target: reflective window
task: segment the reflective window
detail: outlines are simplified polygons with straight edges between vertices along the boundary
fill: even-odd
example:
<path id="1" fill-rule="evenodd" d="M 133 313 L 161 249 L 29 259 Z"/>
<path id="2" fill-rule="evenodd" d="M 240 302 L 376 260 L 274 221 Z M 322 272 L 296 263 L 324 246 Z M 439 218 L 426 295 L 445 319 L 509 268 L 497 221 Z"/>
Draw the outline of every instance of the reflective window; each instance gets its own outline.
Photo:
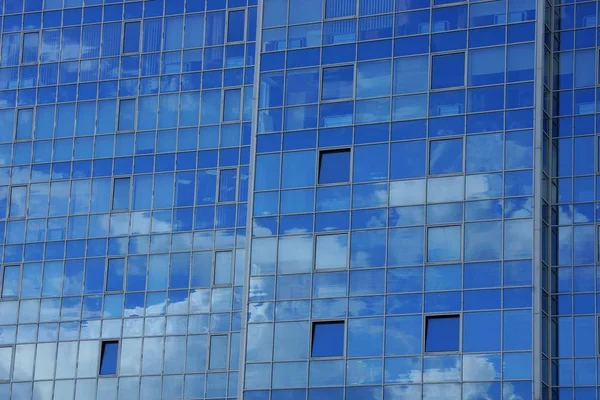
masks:
<path id="1" fill-rule="evenodd" d="M 341 234 L 337 235 L 327 235 L 317 236 L 316 241 L 316 250 L 315 269 L 346 268 L 347 266 L 348 238 L 348 234 Z"/>
<path id="2" fill-rule="evenodd" d="M 128 53 L 139 52 L 140 42 L 140 22 L 129 22 L 125 24 L 124 40 L 123 45 L 123 52 Z"/>
<path id="3" fill-rule="evenodd" d="M 463 139 L 450 139 L 448 140 L 436 140 L 430 142 L 429 167 L 429 174 L 441 174 L 462 172 L 463 168 Z"/>
<path id="4" fill-rule="evenodd" d="M 221 251 L 215 253 L 215 261 L 214 284 L 217 285 L 227 285 L 231 283 L 232 258 L 233 258 L 231 251 Z"/>
<path id="5" fill-rule="evenodd" d="M 119 101 L 119 108 L 118 131 L 130 131 L 135 129 L 136 113 L 136 99 L 125 99 Z"/>
<path id="6" fill-rule="evenodd" d="M 124 269 L 125 260 L 122 258 L 116 258 L 108 260 L 108 271 L 106 283 L 106 291 L 120 291 L 123 289 Z"/>
<path id="7" fill-rule="evenodd" d="M 356 1 L 340 0 L 325 0 L 326 4 L 325 12 L 325 16 L 327 19 L 351 16 L 356 14 Z"/>
<path id="8" fill-rule="evenodd" d="M 432 67 L 431 88 L 436 89 L 461 86 L 464 86 L 465 70 L 465 53 L 456 53 L 454 54 L 442 55 L 434 56 L 432 59 Z"/>
<path id="9" fill-rule="evenodd" d="M 344 331 L 345 323 L 342 321 L 333 321 L 331 322 L 319 322 L 313 324 L 311 355 L 313 357 L 324 357 L 343 356 L 344 352 Z"/>
<path id="10" fill-rule="evenodd" d="M 228 23 L 227 41 L 232 42 L 243 41 L 244 39 L 246 13 L 245 10 L 236 10 L 234 11 L 230 11 L 228 17 L 229 18 Z"/>
<path id="11" fill-rule="evenodd" d="M 115 375 L 117 372 L 117 365 L 119 345 L 119 341 L 102 341 L 99 375 Z"/>
<path id="12" fill-rule="evenodd" d="M 13 353 L 13 347 L 0 347 L 0 381 L 8 381 L 10 378 L 10 374 L 12 365 Z"/>
<path id="13" fill-rule="evenodd" d="M 350 180 L 350 159 L 351 153 L 350 149 L 342 149 L 338 150 L 329 150 L 320 152 L 319 157 L 319 170 L 318 172 L 319 176 L 318 183 L 323 184 L 347 182 Z"/>
<path id="14" fill-rule="evenodd" d="M 130 178 L 119 178 L 114 180 L 112 208 L 114 210 L 128 210 L 130 207 Z"/>
<path id="15" fill-rule="evenodd" d="M 428 261 L 432 262 L 460 260 L 461 244 L 461 231 L 460 226 L 452 226 L 448 227 L 432 227 L 428 228 L 427 255 Z"/>
<path id="16" fill-rule="evenodd" d="M 426 352 L 440 352 L 459 351 L 460 323 L 460 317 L 457 315 L 445 315 L 441 316 L 426 316 L 425 349 Z"/>
<path id="17" fill-rule="evenodd" d="M 349 98 L 353 98 L 354 76 L 354 66 L 347 66 L 327 68 L 323 69 L 322 85 L 322 100 L 332 100 Z"/>
<path id="18" fill-rule="evenodd" d="M 227 353 L 228 335 L 214 335 L 210 337 L 209 367 L 211 369 L 225 369 L 227 365 Z"/>

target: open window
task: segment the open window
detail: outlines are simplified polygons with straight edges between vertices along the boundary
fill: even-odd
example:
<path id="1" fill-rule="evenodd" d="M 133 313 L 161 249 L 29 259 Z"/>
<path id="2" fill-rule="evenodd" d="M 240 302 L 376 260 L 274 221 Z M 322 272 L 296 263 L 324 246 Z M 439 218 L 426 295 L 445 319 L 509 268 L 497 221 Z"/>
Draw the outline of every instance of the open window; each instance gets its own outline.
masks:
<path id="1" fill-rule="evenodd" d="M 321 151 L 319 155 L 318 182 L 320 184 L 345 183 L 350 181 L 350 176 L 351 150 L 348 148 L 344 149 L 340 149 Z"/>
<path id="2" fill-rule="evenodd" d="M 459 315 L 431 315 L 426 317 L 425 338 L 425 352 L 454 352 L 459 351 L 460 345 L 460 319 Z"/>
<path id="3" fill-rule="evenodd" d="M 99 375 L 116 375 L 117 373 L 118 352 L 119 348 L 119 341 L 103 341 L 102 343 L 100 361 L 99 371 Z"/>
<path id="4" fill-rule="evenodd" d="M 338 357 L 344 355 L 344 346 L 345 342 L 344 333 L 345 324 L 344 321 L 327 321 L 325 322 L 314 322 L 312 332 L 311 357 Z"/>

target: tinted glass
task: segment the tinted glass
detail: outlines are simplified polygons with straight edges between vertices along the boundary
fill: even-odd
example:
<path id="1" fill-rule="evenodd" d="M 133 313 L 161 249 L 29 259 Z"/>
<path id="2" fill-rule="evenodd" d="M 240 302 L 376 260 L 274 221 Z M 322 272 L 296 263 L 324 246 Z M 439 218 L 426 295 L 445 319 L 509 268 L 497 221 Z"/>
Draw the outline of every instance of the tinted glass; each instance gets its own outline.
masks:
<path id="1" fill-rule="evenodd" d="M 102 342 L 101 356 L 100 367 L 99 375 L 111 375 L 116 374 L 117 370 L 117 362 L 119 342 L 115 341 L 109 342 Z"/>
<path id="2" fill-rule="evenodd" d="M 427 317 L 426 322 L 425 352 L 440 352 L 459 351 L 459 345 L 460 318 L 456 315 L 457 316 L 445 316 Z"/>
<path id="3" fill-rule="evenodd" d="M 319 183 L 323 184 L 344 182 L 348 182 L 350 178 L 350 150 L 345 150 L 325 151 L 320 153 L 319 168 Z"/>
<path id="4" fill-rule="evenodd" d="M 344 322 L 325 322 L 321 323 L 315 323 L 313 326 L 313 332 L 311 356 L 314 357 L 325 357 L 342 356 L 344 353 Z"/>

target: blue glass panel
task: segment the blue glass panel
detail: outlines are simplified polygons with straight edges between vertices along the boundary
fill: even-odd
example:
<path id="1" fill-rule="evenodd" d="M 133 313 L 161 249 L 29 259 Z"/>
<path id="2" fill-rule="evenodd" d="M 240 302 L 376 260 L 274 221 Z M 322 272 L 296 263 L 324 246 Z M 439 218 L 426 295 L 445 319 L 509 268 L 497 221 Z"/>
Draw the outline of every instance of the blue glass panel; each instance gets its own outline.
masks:
<path id="1" fill-rule="evenodd" d="M 425 347 L 425 352 L 436 352 L 459 351 L 460 316 L 454 315 L 452 316 L 427 317 L 426 322 Z"/>
<path id="2" fill-rule="evenodd" d="M 321 357 L 342 356 L 344 353 L 344 332 L 345 326 L 344 322 L 325 322 L 323 323 L 315 323 L 313 326 L 311 354 L 312 357 Z"/>

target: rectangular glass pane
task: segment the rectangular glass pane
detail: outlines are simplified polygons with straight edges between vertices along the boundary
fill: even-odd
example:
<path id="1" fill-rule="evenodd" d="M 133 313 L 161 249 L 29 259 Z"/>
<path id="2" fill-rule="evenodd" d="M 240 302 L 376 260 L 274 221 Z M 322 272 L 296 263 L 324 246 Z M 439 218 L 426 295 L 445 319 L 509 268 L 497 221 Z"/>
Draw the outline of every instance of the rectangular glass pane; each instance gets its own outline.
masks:
<path id="1" fill-rule="evenodd" d="M 101 357 L 100 368 L 99 375 L 111 375 L 116 374 L 117 371 L 118 341 L 112 341 L 108 342 L 102 342 Z"/>
<path id="2" fill-rule="evenodd" d="M 226 368 L 227 358 L 227 353 L 228 335 L 216 335 L 210 337 L 210 350 L 209 369 L 222 369 Z"/>

